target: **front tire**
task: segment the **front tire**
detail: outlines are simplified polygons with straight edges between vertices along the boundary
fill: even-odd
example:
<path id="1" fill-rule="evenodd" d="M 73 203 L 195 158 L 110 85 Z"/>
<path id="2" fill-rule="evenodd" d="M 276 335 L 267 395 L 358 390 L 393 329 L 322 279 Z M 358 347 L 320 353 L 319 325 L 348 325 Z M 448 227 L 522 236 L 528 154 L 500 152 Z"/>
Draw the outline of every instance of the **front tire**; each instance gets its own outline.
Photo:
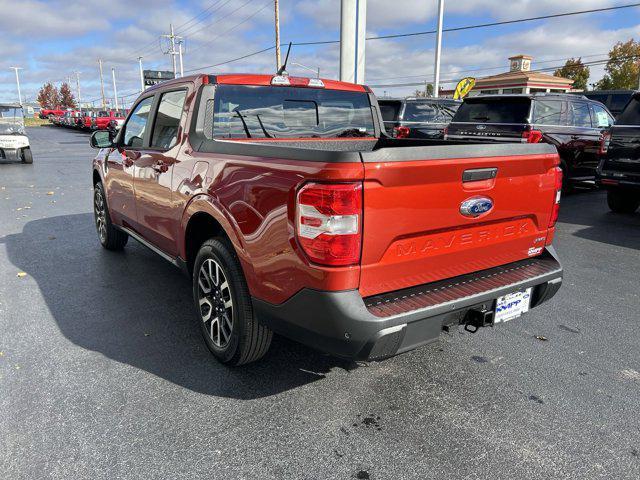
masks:
<path id="1" fill-rule="evenodd" d="M 607 190 L 607 202 L 609 207 L 613 212 L 629 214 L 634 213 L 640 205 L 640 195 L 631 193 L 616 189 Z"/>
<path id="2" fill-rule="evenodd" d="M 101 183 L 94 184 L 94 216 L 98 235 L 100 242 L 105 249 L 110 250 L 122 250 L 128 241 L 128 235 L 115 227 L 111 221 L 105 194 L 104 189 Z"/>
<path id="3" fill-rule="evenodd" d="M 241 267 L 233 249 L 225 239 L 214 238 L 204 242 L 197 255 L 193 270 L 193 292 L 195 305 L 203 337 L 207 346 L 213 355 L 222 363 L 233 366 L 237 366 L 258 360 L 268 351 L 273 335 L 271 330 L 257 322 L 254 316 L 251 299 Z"/>
<path id="4" fill-rule="evenodd" d="M 22 149 L 22 156 L 21 160 L 23 164 L 33 164 L 33 156 L 30 147 L 26 147 Z"/>

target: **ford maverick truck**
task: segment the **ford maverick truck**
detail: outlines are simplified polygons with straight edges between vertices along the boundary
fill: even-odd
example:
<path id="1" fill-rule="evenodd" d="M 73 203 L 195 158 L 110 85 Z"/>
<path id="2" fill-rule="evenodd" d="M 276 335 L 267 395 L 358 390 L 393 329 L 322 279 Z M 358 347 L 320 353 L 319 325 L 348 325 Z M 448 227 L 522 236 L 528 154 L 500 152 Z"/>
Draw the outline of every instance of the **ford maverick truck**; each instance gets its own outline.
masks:
<path id="1" fill-rule="evenodd" d="M 208 348 L 223 364 L 238 365 L 257 360 L 267 352 L 274 332 L 330 354 L 351 359 L 380 360 L 437 340 L 441 332 L 464 327 L 470 331 L 511 321 L 553 297 L 562 283 L 562 269 L 552 245 L 559 206 L 562 179 L 557 150 L 548 144 L 458 144 L 441 140 L 393 139 L 384 134 L 384 126 L 376 98 L 367 87 L 330 80 L 273 75 L 192 75 L 150 87 L 136 100 L 120 131 L 94 131 L 90 143 L 100 150 L 93 164 L 95 222 L 100 242 L 106 249 L 119 250 L 132 237 L 191 276 L 196 318 Z"/>

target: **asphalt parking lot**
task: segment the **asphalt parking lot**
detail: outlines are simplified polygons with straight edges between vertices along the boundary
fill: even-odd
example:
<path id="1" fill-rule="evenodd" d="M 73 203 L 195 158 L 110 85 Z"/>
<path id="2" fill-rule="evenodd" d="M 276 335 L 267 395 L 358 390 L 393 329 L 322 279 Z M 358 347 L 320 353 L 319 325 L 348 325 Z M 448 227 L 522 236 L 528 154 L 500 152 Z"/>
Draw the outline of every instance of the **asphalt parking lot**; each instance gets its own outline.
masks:
<path id="1" fill-rule="evenodd" d="M 0 470 L 7 479 L 70 478 L 381 479 L 570 479 L 636 479 L 640 477 L 640 214 L 626 216 L 609 213 L 602 192 L 584 191 L 564 197 L 556 246 L 565 266 L 565 284 L 555 299 L 524 317 L 498 328 L 443 336 L 441 342 L 380 363 L 358 365 L 329 357 L 279 338 L 262 362 L 233 370 L 220 365 L 207 352 L 194 319 L 189 281 L 176 269 L 132 240 L 123 253 L 106 252 L 98 244 L 91 207 L 91 151 L 86 134 L 52 127 L 30 128 L 35 165 L 0 163 L 0 438 Z"/>

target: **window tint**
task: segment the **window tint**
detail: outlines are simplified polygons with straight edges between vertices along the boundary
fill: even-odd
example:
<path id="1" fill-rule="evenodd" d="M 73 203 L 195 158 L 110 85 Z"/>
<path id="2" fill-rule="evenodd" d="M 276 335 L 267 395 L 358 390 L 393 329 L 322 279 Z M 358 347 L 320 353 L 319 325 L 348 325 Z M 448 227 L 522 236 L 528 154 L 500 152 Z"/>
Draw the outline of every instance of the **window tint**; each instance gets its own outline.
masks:
<path id="1" fill-rule="evenodd" d="M 454 116 L 453 122 L 490 123 L 527 123 L 531 101 L 527 98 L 508 98 L 504 99 L 496 98 L 487 98 L 483 99 L 474 99 L 466 101 L 462 104 Z"/>
<path id="2" fill-rule="evenodd" d="M 541 125 L 563 125 L 562 116 L 562 110 L 563 102 L 558 100 L 536 100 L 534 103 L 535 107 L 534 110 L 533 123 Z"/>
<path id="3" fill-rule="evenodd" d="M 167 92 L 162 94 L 157 113 L 155 118 L 151 146 L 162 149 L 168 149 L 174 145 L 176 141 L 178 129 L 180 122 L 186 96 L 186 90 Z"/>
<path id="4" fill-rule="evenodd" d="M 609 114 L 603 106 L 596 104 L 592 104 L 593 111 L 594 117 L 594 125 L 599 128 L 607 128 L 614 124 L 614 120 Z"/>
<path id="5" fill-rule="evenodd" d="M 436 123 L 449 123 L 459 106 L 459 104 L 453 103 L 442 103 L 418 101 L 412 101 L 406 103 L 405 111 L 403 115 L 403 120 L 411 122 Z"/>
<path id="6" fill-rule="evenodd" d="M 609 104 L 609 108 L 613 111 L 622 111 L 627 103 L 631 97 L 631 94 L 622 93 L 618 94 L 612 94 L 611 99 Z"/>
<path id="7" fill-rule="evenodd" d="M 297 87 L 246 86 L 220 85 L 216 88 L 214 111 L 213 133 L 215 138 L 283 138 L 372 136 L 374 132 L 372 112 L 368 96 L 364 93 Z"/>
<path id="8" fill-rule="evenodd" d="M 583 102 L 569 102 L 569 124 L 573 126 L 582 127 L 592 127 L 591 118 L 588 104 Z"/>
<path id="9" fill-rule="evenodd" d="M 401 102 L 379 101 L 379 105 L 383 121 L 388 122 L 392 122 L 397 120 L 400 109 L 402 105 Z"/>
<path id="10" fill-rule="evenodd" d="M 153 101 L 153 97 L 147 97 L 138 104 L 124 127 L 124 145 L 135 148 L 139 148 L 143 146 L 145 128 L 148 120 L 151 106 Z"/>
<path id="11" fill-rule="evenodd" d="M 621 114 L 617 121 L 617 124 L 622 125 L 640 125 L 640 103 L 637 98 L 633 98 L 627 105 L 624 110 Z"/>

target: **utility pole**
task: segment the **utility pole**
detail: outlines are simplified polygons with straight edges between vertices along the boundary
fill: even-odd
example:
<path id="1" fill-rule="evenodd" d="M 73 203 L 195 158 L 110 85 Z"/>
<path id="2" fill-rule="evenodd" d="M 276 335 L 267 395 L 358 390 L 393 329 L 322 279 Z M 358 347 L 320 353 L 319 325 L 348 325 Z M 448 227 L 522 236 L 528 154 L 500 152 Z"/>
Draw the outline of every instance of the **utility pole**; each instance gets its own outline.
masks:
<path id="1" fill-rule="evenodd" d="M 21 67 L 9 67 L 9 68 L 14 70 L 15 72 L 17 89 L 19 104 L 22 105 L 22 101 L 20 85 L 19 74 L 19 70 L 24 69 Z"/>
<path id="2" fill-rule="evenodd" d="M 139 67 L 140 81 L 140 85 L 141 91 L 142 93 L 145 89 L 144 82 L 144 78 L 142 62 L 142 56 L 140 56 L 139 58 L 138 56 Z"/>
<path id="3" fill-rule="evenodd" d="M 117 112 L 118 108 L 118 101 L 116 84 L 115 69 L 114 67 L 111 68 L 112 74 L 113 87 L 114 95 L 115 109 Z"/>
<path id="4" fill-rule="evenodd" d="M 341 0 L 340 52 L 340 80 L 353 83 L 364 83 L 365 79 L 365 52 L 366 20 L 367 0 Z"/>
<path id="5" fill-rule="evenodd" d="M 280 39 L 279 13 L 279 0 L 274 0 L 275 10 L 275 31 L 276 53 L 276 73 L 280 69 L 281 63 Z"/>
<path id="6" fill-rule="evenodd" d="M 183 44 L 183 40 L 181 38 L 178 43 L 179 64 L 180 68 L 180 75 L 181 79 L 184 75 L 183 60 L 183 47 L 182 49 Z"/>
<path id="7" fill-rule="evenodd" d="M 174 74 L 174 78 L 177 78 L 177 73 L 176 56 L 181 54 L 176 49 L 176 40 L 182 41 L 182 37 L 174 35 L 174 31 L 173 26 L 174 25 L 170 24 L 170 34 L 161 35 L 161 37 L 168 39 L 169 43 L 169 50 L 162 53 L 171 55 L 172 65 L 172 69 Z"/>
<path id="8" fill-rule="evenodd" d="M 100 58 L 98 61 L 99 65 L 100 79 L 101 97 L 102 101 L 102 110 L 106 109 L 106 105 L 104 89 L 103 72 L 102 60 Z"/>
<path id="9" fill-rule="evenodd" d="M 81 96 L 80 83 L 79 76 L 81 72 L 77 71 L 75 72 L 74 72 L 76 76 L 77 97 L 77 102 L 79 106 L 81 102 Z"/>
<path id="10" fill-rule="evenodd" d="M 440 67 L 441 57 L 442 35 L 443 26 L 444 6 L 444 0 L 439 0 L 438 7 L 438 24 L 436 40 L 435 58 L 434 77 L 434 90 L 433 95 L 436 99 L 439 97 L 440 81 Z"/>

